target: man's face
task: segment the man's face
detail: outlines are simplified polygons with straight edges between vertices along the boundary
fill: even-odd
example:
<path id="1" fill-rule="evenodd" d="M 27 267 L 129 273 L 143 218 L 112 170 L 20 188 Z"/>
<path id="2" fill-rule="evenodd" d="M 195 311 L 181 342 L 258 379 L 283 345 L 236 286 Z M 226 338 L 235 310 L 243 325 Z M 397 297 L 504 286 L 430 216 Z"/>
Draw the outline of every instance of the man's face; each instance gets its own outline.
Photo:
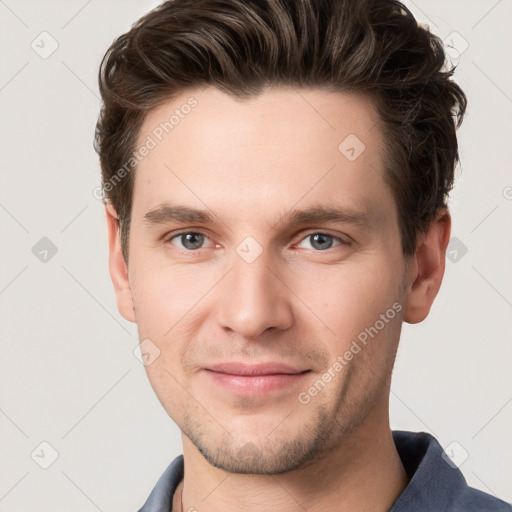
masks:
<path id="1" fill-rule="evenodd" d="M 407 269 L 402 253 L 396 205 L 384 178 L 382 125 L 370 100 L 360 95 L 313 90 L 275 89 L 249 101 L 238 101 L 214 88 L 186 92 L 148 114 L 139 136 L 138 147 L 151 137 L 157 142 L 135 171 L 128 274 L 140 339 L 161 353 L 147 368 L 149 379 L 164 408 L 204 456 L 214 465 L 233 472 L 274 473 L 302 467 L 341 442 L 363 421 L 384 421 L 390 376 L 399 337 Z M 171 215 L 176 206 L 204 211 L 212 220 Z M 168 120 L 177 108 L 183 115 L 168 134 L 157 128 Z M 338 211 L 338 218 L 299 214 L 311 210 L 322 213 Z M 181 109 L 191 95 L 198 101 L 194 108 Z"/>

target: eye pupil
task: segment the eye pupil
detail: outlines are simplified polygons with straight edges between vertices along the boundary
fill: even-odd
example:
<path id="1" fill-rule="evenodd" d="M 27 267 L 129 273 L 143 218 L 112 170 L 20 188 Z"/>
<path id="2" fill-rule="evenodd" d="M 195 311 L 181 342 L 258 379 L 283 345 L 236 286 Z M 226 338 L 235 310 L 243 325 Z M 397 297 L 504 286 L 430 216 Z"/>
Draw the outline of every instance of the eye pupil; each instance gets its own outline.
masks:
<path id="1" fill-rule="evenodd" d="M 312 246 L 316 249 L 322 250 L 329 249 L 332 245 L 333 241 L 333 237 L 330 235 L 322 234 L 316 233 L 318 234 L 311 235 L 310 237 L 312 241 Z"/>
<path id="2" fill-rule="evenodd" d="M 200 248 L 203 242 L 204 236 L 199 233 L 187 233 L 181 235 L 181 241 L 184 247 L 188 249 L 195 249 Z"/>

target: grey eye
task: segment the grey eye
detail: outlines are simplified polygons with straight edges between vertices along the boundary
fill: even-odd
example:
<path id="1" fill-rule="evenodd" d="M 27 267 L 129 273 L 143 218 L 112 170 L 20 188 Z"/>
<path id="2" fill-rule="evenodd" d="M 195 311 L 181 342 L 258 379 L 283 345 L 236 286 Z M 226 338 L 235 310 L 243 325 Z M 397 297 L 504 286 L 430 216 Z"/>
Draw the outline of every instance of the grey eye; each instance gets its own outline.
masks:
<path id="1" fill-rule="evenodd" d="M 180 239 L 181 247 L 188 250 L 192 250 L 196 249 L 201 248 L 204 243 L 205 236 L 200 233 L 191 232 L 183 233 L 175 236 L 170 240 L 176 239 Z"/>
<path id="2" fill-rule="evenodd" d="M 333 244 L 333 238 L 331 235 L 319 234 L 313 234 L 315 235 L 310 235 L 311 245 L 315 248 L 319 250 L 324 250 L 330 248 Z"/>
<path id="3" fill-rule="evenodd" d="M 312 248 L 318 251 L 323 251 L 329 249 L 335 245 L 339 245 L 341 243 L 339 238 L 325 233 L 314 233 L 307 236 L 302 240 L 301 244 L 308 239 L 310 246 L 305 248 Z"/>

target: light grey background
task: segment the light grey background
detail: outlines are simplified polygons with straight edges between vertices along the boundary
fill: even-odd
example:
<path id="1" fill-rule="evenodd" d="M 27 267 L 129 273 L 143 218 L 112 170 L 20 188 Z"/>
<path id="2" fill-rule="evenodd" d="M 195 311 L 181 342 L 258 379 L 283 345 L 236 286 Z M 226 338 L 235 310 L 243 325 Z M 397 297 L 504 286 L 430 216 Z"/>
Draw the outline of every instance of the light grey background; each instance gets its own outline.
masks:
<path id="1" fill-rule="evenodd" d="M 118 314 L 107 267 L 107 242 L 103 206 L 91 193 L 99 184 L 99 165 L 91 143 L 100 103 L 96 84 L 99 62 L 111 41 L 158 1 L 0 0 L 0 127 L 2 185 L 0 189 L 1 256 L 0 287 L 1 342 L 0 375 L 0 512 L 63 511 L 135 511 L 140 507 L 166 466 L 182 450 L 179 432 L 154 395 L 142 365 L 132 353 L 138 342 L 136 328 Z M 406 2 L 418 18 L 460 52 L 451 51 L 459 65 L 456 77 L 469 97 L 469 110 L 460 135 L 462 164 L 452 202 L 453 234 L 459 241 L 452 241 L 444 284 L 429 318 L 423 324 L 404 327 L 391 394 L 392 428 L 434 433 L 451 454 L 461 467 L 471 485 L 511 501 L 512 404 L 511 367 L 511 269 L 512 237 L 511 114 L 512 78 L 507 49 L 511 48 L 511 1 L 413 1 Z M 44 245 L 33 247 L 45 236 L 58 248 L 54 256 Z M 52 38 L 59 46 L 47 59 L 39 55 L 52 49 Z M 52 462 L 53 449 L 59 456 L 47 470 L 39 466 Z"/>

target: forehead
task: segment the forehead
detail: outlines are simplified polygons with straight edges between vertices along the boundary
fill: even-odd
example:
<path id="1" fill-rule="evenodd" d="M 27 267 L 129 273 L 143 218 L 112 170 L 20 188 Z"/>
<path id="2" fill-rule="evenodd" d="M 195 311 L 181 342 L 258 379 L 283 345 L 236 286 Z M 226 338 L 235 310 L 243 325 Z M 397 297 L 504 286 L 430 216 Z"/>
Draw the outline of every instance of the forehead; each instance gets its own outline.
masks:
<path id="1" fill-rule="evenodd" d="M 361 94 L 332 92 L 327 90 L 282 88 L 268 90 L 255 98 L 241 100 L 211 87 L 188 90 L 150 112 L 145 119 L 139 134 L 137 147 L 145 146 L 151 147 L 138 164 L 135 176 L 134 206 L 148 210 L 163 202 L 174 200 L 199 208 L 209 207 L 223 209 L 237 207 L 238 215 L 254 215 L 253 205 L 258 204 L 281 211 L 300 201 L 335 204 L 338 200 L 348 202 L 349 207 L 370 210 L 379 204 L 379 194 L 389 194 L 383 178 L 382 152 L 384 148 L 381 122 L 371 99 Z"/>
<path id="2" fill-rule="evenodd" d="M 338 150 L 336 142 L 351 134 L 357 136 L 361 141 L 376 142 L 380 135 L 380 120 L 373 101 L 368 95 L 352 92 L 335 92 L 314 88 L 306 89 L 282 87 L 266 90 L 258 96 L 247 99 L 239 99 L 212 87 L 189 89 L 149 112 L 146 117 L 139 134 L 138 143 L 143 143 L 146 136 L 152 136 L 158 144 L 172 139 L 178 142 L 184 139 L 199 148 L 211 149 L 232 148 L 241 144 L 255 145 L 262 144 L 268 146 L 286 143 L 288 150 L 303 148 L 306 152 L 312 144 L 322 149 L 330 147 Z"/>

